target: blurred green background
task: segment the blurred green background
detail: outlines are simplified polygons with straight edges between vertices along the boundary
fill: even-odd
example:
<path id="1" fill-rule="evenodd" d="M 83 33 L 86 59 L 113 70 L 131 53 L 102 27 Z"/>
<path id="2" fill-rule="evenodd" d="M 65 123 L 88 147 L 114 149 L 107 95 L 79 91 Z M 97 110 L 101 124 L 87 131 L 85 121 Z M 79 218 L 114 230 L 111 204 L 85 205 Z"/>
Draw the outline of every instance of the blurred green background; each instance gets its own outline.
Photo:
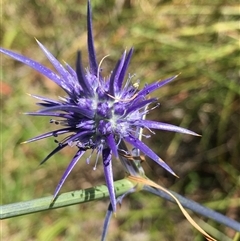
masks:
<path id="1" fill-rule="evenodd" d="M 140 79 L 141 88 L 145 84 L 181 73 L 177 80 L 152 94 L 160 99 L 161 106 L 153 111 L 147 118 L 186 127 L 202 135 L 201 138 L 159 131 L 145 142 L 155 150 L 173 169 L 181 178 L 176 179 L 149 160 L 143 165 L 149 178 L 166 187 L 239 221 L 240 217 L 240 150 L 239 55 L 239 28 L 240 8 L 238 1 L 215 0 L 211 1 L 125 0 L 92 0 L 94 34 L 98 62 L 106 55 L 111 55 L 102 62 L 106 77 L 124 50 L 133 46 L 135 50 L 129 72 L 136 75 L 135 80 Z M 35 143 L 21 145 L 20 143 L 34 136 L 52 130 L 48 118 L 37 118 L 21 115 L 25 112 L 37 110 L 34 99 L 25 94 L 30 93 L 56 98 L 63 94 L 59 87 L 35 71 L 1 54 L 1 158 L 1 196 L 2 204 L 6 204 L 48 196 L 52 194 L 66 167 L 76 150 L 72 147 L 56 155 L 43 165 L 39 166 L 40 161 L 55 147 L 54 139 L 43 140 Z M 64 60 L 74 67 L 76 51 L 80 49 L 83 53 L 83 62 L 87 68 L 86 23 L 86 0 L 32 0 L 14 1 L 1 0 L 1 46 L 13 50 L 40 62 L 51 68 L 50 64 L 35 42 L 34 37 L 44 44 L 59 60 Z M 108 241 L 155 241 L 190 240 L 199 241 L 204 240 L 184 218 L 177 206 L 146 193 L 136 193 L 124 199 L 123 204 L 116 217 L 112 219 L 108 236 Z M 99 240 L 109 199 L 46 212 L 19 217 L 1 221 L 2 240 L 21 241 Z M 93 171 L 94 156 L 88 166 L 85 160 L 88 155 L 80 161 L 65 183 L 62 192 L 74 190 L 104 183 L 103 169 L 100 161 L 96 171 Z M 220 235 L 219 240 L 229 240 L 236 235 L 234 231 L 213 221 L 202 218 L 190 212 L 197 222 L 204 221 L 203 227 L 214 235 Z M 115 181 L 125 176 L 118 160 L 114 160 Z"/>

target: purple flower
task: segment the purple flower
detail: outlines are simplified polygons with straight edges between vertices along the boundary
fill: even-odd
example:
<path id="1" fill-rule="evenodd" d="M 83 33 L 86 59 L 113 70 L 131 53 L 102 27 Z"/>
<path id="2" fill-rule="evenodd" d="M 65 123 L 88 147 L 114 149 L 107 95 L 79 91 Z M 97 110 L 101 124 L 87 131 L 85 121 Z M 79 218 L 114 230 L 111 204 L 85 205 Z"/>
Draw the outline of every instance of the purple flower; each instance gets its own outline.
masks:
<path id="1" fill-rule="evenodd" d="M 124 152 L 119 144 L 125 141 L 143 153 L 171 173 L 175 175 L 171 168 L 156 154 L 137 137 L 139 128 L 153 129 L 157 129 L 195 135 L 197 134 L 186 129 L 168 124 L 154 121 L 146 120 L 144 117 L 149 111 L 146 107 L 150 104 L 157 102 L 157 98 L 148 98 L 149 94 L 173 80 L 176 76 L 167 79 L 163 81 L 158 81 L 145 86 L 142 90 L 138 90 L 138 84 L 132 84 L 132 77 L 126 74 L 131 57 L 133 53 L 133 49 L 123 52 L 114 69 L 108 77 L 102 77 L 100 65 L 97 61 L 95 52 L 92 29 L 92 20 L 90 2 L 88 0 L 88 15 L 87 19 L 88 37 L 88 46 L 89 68 L 85 70 L 82 65 L 80 52 L 77 53 L 76 70 L 72 69 L 67 63 L 65 67 L 38 41 L 36 41 L 46 56 L 55 68 L 55 72 L 35 61 L 6 49 L 0 48 L 1 52 L 31 67 L 47 77 L 58 85 L 66 92 L 66 96 L 55 100 L 35 95 L 31 95 L 39 101 L 38 105 L 42 107 L 38 112 L 28 112 L 27 115 L 40 116 L 48 116 L 53 118 L 49 122 L 61 126 L 58 130 L 48 132 L 31 139 L 25 142 L 31 142 L 53 136 L 55 138 L 63 134 L 68 136 L 61 141 L 59 141 L 57 146 L 41 163 L 45 162 L 56 153 L 66 147 L 76 146 L 78 149 L 64 173 L 54 193 L 54 198 L 56 197 L 66 179 L 75 165 L 85 152 L 90 149 L 97 152 L 97 158 L 102 154 L 104 173 L 110 196 L 110 200 L 115 213 L 116 209 L 116 199 L 114 190 L 112 169 L 113 155 L 118 160 L 118 153 Z"/>

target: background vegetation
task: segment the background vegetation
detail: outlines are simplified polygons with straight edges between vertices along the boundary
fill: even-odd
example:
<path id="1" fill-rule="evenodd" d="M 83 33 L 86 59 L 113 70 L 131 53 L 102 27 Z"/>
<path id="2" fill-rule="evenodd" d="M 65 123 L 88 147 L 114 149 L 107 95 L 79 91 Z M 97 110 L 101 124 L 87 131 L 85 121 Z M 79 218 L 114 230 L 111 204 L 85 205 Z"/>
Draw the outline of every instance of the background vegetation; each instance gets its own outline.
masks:
<path id="1" fill-rule="evenodd" d="M 129 71 L 141 80 L 141 87 L 147 83 L 181 73 L 177 80 L 154 93 L 161 103 L 160 108 L 154 110 L 148 118 L 183 126 L 202 134 L 201 138 L 157 131 L 151 138 L 145 140 L 174 170 L 181 178 L 176 179 L 157 166 L 149 159 L 145 165 L 146 173 L 150 178 L 166 187 L 239 221 L 240 201 L 240 165 L 239 94 L 239 25 L 240 9 L 237 1 L 215 0 L 211 1 L 167 0 L 92 0 L 95 43 L 99 62 L 104 56 L 111 54 L 103 63 L 104 73 L 109 73 L 124 49 L 134 46 L 135 50 Z M 25 140 L 51 129 L 47 118 L 36 118 L 23 115 L 20 113 L 36 110 L 35 101 L 25 93 L 49 96 L 54 99 L 63 94 L 56 85 L 33 70 L 1 54 L 1 157 L 2 161 L 1 182 L 1 196 L 2 204 L 17 202 L 52 195 L 55 188 L 66 166 L 76 150 L 70 148 L 58 154 L 42 166 L 37 165 L 56 145 L 53 139 L 45 140 L 35 143 L 20 145 Z M 12 1 L 2 0 L 1 23 L 1 46 L 13 50 L 51 67 L 49 63 L 36 44 L 34 37 L 43 43 L 59 60 L 63 60 L 74 66 L 76 52 L 79 48 L 83 53 L 84 64 L 87 68 L 86 33 L 86 0 L 34 0 Z M 108 240 L 129 241 L 190 240 L 199 241 L 203 239 L 189 224 L 175 205 L 145 193 L 137 193 L 126 198 L 121 208 L 111 223 Z M 98 240 L 102 230 L 102 226 L 109 199 L 65 208 L 1 221 L 2 240 L 18 241 L 23 240 L 55 241 Z M 69 191 L 104 183 L 102 164 L 99 163 L 97 170 L 93 172 L 94 156 L 89 166 L 82 157 L 61 191 Z M 202 218 L 203 226 L 208 230 L 210 224 L 215 230 L 210 230 L 217 235 L 217 230 L 223 233 L 220 240 L 228 240 L 224 235 L 231 238 L 235 235 L 234 231 L 216 223 Z M 115 160 L 115 180 L 125 177 L 119 162 Z M 194 219 L 200 222 L 200 218 L 192 213 Z"/>

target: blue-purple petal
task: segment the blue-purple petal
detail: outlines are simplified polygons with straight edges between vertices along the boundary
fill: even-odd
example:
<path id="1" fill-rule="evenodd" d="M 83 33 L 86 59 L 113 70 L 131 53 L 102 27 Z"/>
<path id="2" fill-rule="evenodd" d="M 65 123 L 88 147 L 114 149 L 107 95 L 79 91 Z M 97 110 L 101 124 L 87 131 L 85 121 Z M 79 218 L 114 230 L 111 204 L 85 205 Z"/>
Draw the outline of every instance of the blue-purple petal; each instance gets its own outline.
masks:
<path id="1" fill-rule="evenodd" d="M 74 69 L 67 63 L 65 63 L 67 70 L 75 79 L 77 79 L 77 75 Z"/>
<path id="2" fill-rule="evenodd" d="M 62 113 L 58 113 L 52 112 L 48 113 L 32 112 L 26 112 L 22 114 L 24 114 L 34 116 L 46 116 L 53 117 L 57 117 L 70 118 L 68 119 L 72 118 L 67 116 L 69 115 Z"/>
<path id="3" fill-rule="evenodd" d="M 196 133 L 185 128 L 179 127 L 171 124 L 160 122 L 153 121 L 149 120 L 140 120 L 135 123 L 135 124 L 144 128 L 146 127 L 152 129 L 157 129 L 167 131 L 176 132 L 186 134 L 198 136 L 200 135 Z"/>
<path id="4" fill-rule="evenodd" d="M 84 140 L 84 138 L 88 137 L 86 136 L 91 136 L 93 133 L 93 131 L 80 131 L 80 130 L 74 134 L 71 135 L 67 137 L 64 141 L 64 143 L 68 143 L 71 144 L 71 142 Z"/>
<path id="5" fill-rule="evenodd" d="M 71 133 L 69 132 L 73 131 L 73 128 L 64 128 L 62 129 L 61 129 L 45 133 L 32 138 L 28 140 L 23 142 L 24 143 L 28 143 L 40 140 L 45 138 L 52 137 L 50 136 L 56 137 L 63 134 L 67 133 Z"/>
<path id="6" fill-rule="evenodd" d="M 88 95 L 92 96 L 93 94 L 93 90 L 89 82 L 86 78 L 84 73 L 81 61 L 81 54 L 79 50 L 77 54 L 76 68 L 76 72 L 79 83 L 81 86 L 86 95 Z"/>
<path id="7" fill-rule="evenodd" d="M 176 78 L 177 78 L 178 75 L 174 76 L 162 81 L 158 81 L 153 83 L 146 86 L 141 90 L 138 92 L 138 96 L 140 97 L 142 96 L 146 96 L 152 92 L 162 87 L 172 81 Z"/>
<path id="8" fill-rule="evenodd" d="M 36 40 L 39 46 L 57 71 L 61 76 L 62 77 L 60 81 L 60 86 L 69 93 L 73 90 L 73 84 L 75 81 L 72 75 L 70 74 L 69 73 L 51 53 L 37 40 Z"/>
<path id="9" fill-rule="evenodd" d="M 115 96 L 115 92 L 117 89 L 118 82 L 119 76 L 121 72 L 126 56 L 126 51 L 124 51 L 123 55 L 121 57 L 118 61 L 112 73 L 111 74 L 109 86 L 109 91 L 110 95 Z"/>
<path id="10" fill-rule="evenodd" d="M 116 212 L 116 199 L 114 187 L 113 178 L 112 164 L 111 157 L 112 159 L 111 150 L 108 148 L 104 149 L 103 148 L 102 155 L 103 159 L 104 173 L 105 178 L 109 193 L 110 199 L 112 206 L 113 212 Z"/>
<path id="11" fill-rule="evenodd" d="M 0 48 L 0 52 L 9 56 L 13 58 L 18 61 L 23 63 L 34 69 L 45 76 L 53 81 L 58 85 L 62 87 L 61 84 L 61 78 L 55 73 L 54 72 L 43 65 L 31 59 L 6 49 Z"/>
<path id="12" fill-rule="evenodd" d="M 91 119 L 92 118 L 94 117 L 94 113 L 93 110 L 85 109 L 77 107 L 79 106 L 71 105 L 61 105 L 57 106 L 49 107 L 45 109 L 43 109 L 38 111 L 38 113 L 42 113 L 54 111 L 59 111 L 72 112 L 78 114 L 79 114 L 86 117 Z"/>
<path id="13" fill-rule="evenodd" d="M 132 136 L 128 136 L 124 138 L 128 143 L 132 145 L 136 148 L 138 149 L 153 160 L 158 164 L 161 166 L 173 175 L 176 176 L 176 175 L 170 167 L 155 153 L 146 145 L 143 142 Z"/>
<path id="14" fill-rule="evenodd" d="M 156 101 L 158 99 L 156 98 L 152 98 L 150 99 L 144 100 L 140 102 L 137 102 L 129 107 L 126 111 L 126 115 L 127 115 L 134 111 L 139 110 L 142 108 L 143 108 L 148 105 Z"/>
<path id="15" fill-rule="evenodd" d="M 40 96 L 31 94 L 29 95 L 34 98 L 48 103 L 54 105 L 58 105 L 63 104 L 61 102 L 57 101 L 55 101 L 55 100 Z"/>
<path id="16" fill-rule="evenodd" d="M 127 55 L 126 60 L 125 59 L 124 64 L 121 70 L 119 77 L 118 76 L 117 87 L 118 89 L 115 91 L 119 92 L 121 90 L 122 86 L 122 84 L 124 80 L 126 73 L 127 70 L 131 59 L 131 57 L 133 53 L 133 48 L 131 48 Z"/>
<path id="17" fill-rule="evenodd" d="M 96 77 L 98 74 L 98 66 L 96 58 L 95 50 L 94 46 L 94 42 L 92 30 L 92 16 L 90 0 L 88 0 L 87 14 L 87 18 L 88 40 L 88 49 L 89 61 L 91 73 L 95 75 Z"/>
<path id="18" fill-rule="evenodd" d="M 71 161 L 64 173 L 60 180 L 60 181 L 57 186 L 54 192 L 53 200 L 54 199 L 55 199 L 59 192 L 62 186 L 70 173 L 79 160 L 85 152 L 86 151 L 81 151 L 79 150 Z"/>
<path id="19" fill-rule="evenodd" d="M 51 153 L 47 155 L 47 157 L 43 159 L 40 163 L 40 165 L 41 165 L 47 161 L 48 159 L 61 150 L 67 146 L 69 144 L 59 144 Z"/>
<path id="20" fill-rule="evenodd" d="M 115 135 L 111 134 L 107 136 L 106 139 L 108 145 L 112 151 L 115 157 L 118 158 L 118 154 L 117 147 L 114 136 Z"/>

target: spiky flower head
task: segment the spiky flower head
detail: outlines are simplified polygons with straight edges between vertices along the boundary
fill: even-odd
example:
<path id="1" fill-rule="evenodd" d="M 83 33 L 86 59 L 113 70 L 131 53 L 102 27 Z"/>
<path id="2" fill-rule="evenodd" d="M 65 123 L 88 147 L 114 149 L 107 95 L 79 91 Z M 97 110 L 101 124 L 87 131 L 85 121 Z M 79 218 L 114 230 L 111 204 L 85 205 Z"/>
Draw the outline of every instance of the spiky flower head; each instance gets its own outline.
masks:
<path id="1" fill-rule="evenodd" d="M 149 94 L 173 80 L 176 76 L 147 85 L 142 89 L 138 91 L 138 84 L 133 84 L 131 75 L 126 76 L 127 71 L 131 57 L 133 53 L 133 49 L 123 52 L 114 69 L 108 77 L 104 78 L 101 73 L 100 65 L 97 61 L 95 52 L 92 29 L 92 20 L 90 2 L 88 0 L 87 16 L 88 46 L 89 68 L 85 70 L 82 65 L 80 52 L 77 53 L 76 67 L 75 70 L 68 65 L 64 66 L 37 40 L 38 45 L 55 68 L 56 73 L 41 64 L 33 60 L 6 49 L 0 48 L 1 52 L 31 67 L 45 76 L 57 84 L 66 92 L 66 96 L 55 100 L 35 95 L 31 95 L 40 101 L 38 105 L 43 108 L 36 112 L 28 112 L 27 114 L 35 116 L 44 116 L 53 117 L 50 122 L 63 127 L 56 130 L 42 134 L 27 141 L 31 142 L 50 137 L 57 137 L 64 134 L 68 136 L 61 141 L 59 141 L 57 147 L 40 163 L 43 163 L 56 153 L 65 148 L 75 146 L 78 148 L 76 153 L 70 162 L 63 175 L 54 193 L 55 198 L 67 177 L 77 162 L 87 150 L 97 151 L 97 159 L 101 153 L 102 157 L 104 173 L 110 196 L 110 200 L 114 211 L 116 210 L 116 199 L 114 191 L 112 168 L 113 156 L 118 160 L 118 153 L 122 151 L 120 143 L 125 141 L 140 151 L 171 173 L 175 175 L 171 168 L 146 145 L 137 137 L 139 128 L 153 129 L 157 129 L 195 135 L 195 133 L 186 129 L 168 124 L 149 120 L 145 120 L 144 116 L 149 112 L 146 107 L 150 104 L 155 103 L 157 99 L 148 97 Z"/>

